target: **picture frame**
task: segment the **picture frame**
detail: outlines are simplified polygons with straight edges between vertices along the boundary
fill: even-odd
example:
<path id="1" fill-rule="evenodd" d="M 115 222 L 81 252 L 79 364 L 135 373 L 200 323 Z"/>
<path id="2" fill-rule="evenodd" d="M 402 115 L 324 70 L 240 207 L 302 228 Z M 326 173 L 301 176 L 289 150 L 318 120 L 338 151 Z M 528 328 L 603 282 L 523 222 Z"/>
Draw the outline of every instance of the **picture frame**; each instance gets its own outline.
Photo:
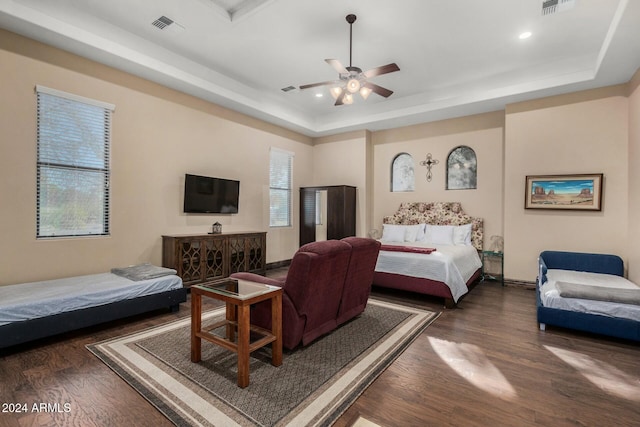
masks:
<path id="1" fill-rule="evenodd" d="M 525 199 L 525 209 L 567 210 L 588 211 L 602 211 L 602 205 L 603 173 L 598 174 L 579 174 L 526 176 Z"/>

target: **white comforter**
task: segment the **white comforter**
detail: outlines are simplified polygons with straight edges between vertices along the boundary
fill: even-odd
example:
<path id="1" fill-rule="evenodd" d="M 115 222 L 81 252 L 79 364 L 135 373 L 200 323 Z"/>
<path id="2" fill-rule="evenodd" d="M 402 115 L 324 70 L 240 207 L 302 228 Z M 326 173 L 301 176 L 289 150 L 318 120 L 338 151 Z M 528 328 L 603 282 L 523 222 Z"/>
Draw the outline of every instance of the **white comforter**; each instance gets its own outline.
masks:
<path id="1" fill-rule="evenodd" d="M 177 275 L 169 275 L 148 280 L 134 281 L 109 273 L 91 275 L 5 286 L 0 286 L 0 325 L 18 321 L 22 321 L 95 306 L 157 293 L 182 287 L 182 280 Z"/>
<path id="2" fill-rule="evenodd" d="M 395 243 L 382 241 L 383 245 L 411 246 L 437 249 L 430 254 L 412 253 L 380 250 L 376 267 L 377 272 L 389 273 L 429 279 L 445 283 L 451 290 L 452 296 L 455 302 L 468 291 L 466 283 L 482 265 L 476 249 L 472 246 L 444 245 L 435 245 L 431 243 L 416 242 L 410 243 Z"/>
<path id="3" fill-rule="evenodd" d="M 554 269 L 548 269 L 547 274 L 547 282 L 540 287 L 540 295 L 542 303 L 545 307 L 599 315 L 640 321 L 640 306 L 636 305 L 574 298 L 562 298 L 555 286 L 556 282 L 578 283 L 587 286 L 598 286 L 614 288 L 629 289 L 638 288 L 635 284 L 622 277 L 613 275 Z"/>

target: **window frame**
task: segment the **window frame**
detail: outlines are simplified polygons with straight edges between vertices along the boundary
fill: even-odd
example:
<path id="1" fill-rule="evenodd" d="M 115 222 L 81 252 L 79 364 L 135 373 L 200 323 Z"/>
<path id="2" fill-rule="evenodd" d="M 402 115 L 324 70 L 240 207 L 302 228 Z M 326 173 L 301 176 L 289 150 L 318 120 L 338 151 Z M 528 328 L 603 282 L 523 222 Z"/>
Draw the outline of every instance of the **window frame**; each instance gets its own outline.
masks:
<path id="1" fill-rule="evenodd" d="M 415 170 L 413 156 L 406 152 L 402 152 L 395 155 L 391 163 L 391 169 L 390 190 L 392 193 L 409 192 L 415 192 Z M 396 174 L 400 173 L 398 166 L 399 161 L 406 158 L 409 164 L 410 168 L 407 172 L 411 172 L 406 175 L 410 177 L 412 182 L 408 183 L 408 185 L 403 188 L 396 188 L 395 182 Z"/>
<path id="2" fill-rule="evenodd" d="M 449 153 L 447 157 L 447 165 L 445 190 L 470 190 L 477 189 L 477 154 L 473 148 L 465 145 L 460 145 L 453 148 Z"/>
<path id="3" fill-rule="evenodd" d="M 270 151 L 269 174 L 269 201 L 270 205 L 269 216 L 269 228 L 283 228 L 292 227 L 293 185 L 293 163 L 295 155 L 293 152 L 275 147 L 271 147 Z M 274 191 L 280 193 L 285 192 L 287 201 L 286 218 L 286 223 L 275 223 L 274 212 L 272 211 L 273 195 Z M 288 182 L 283 186 L 278 185 L 274 181 L 278 178 L 273 175 L 274 161 L 274 156 L 285 156 L 288 163 L 287 168 Z"/>
<path id="4" fill-rule="evenodd" d="M 36 231 L 36 239 L 50 239 L 109 236 L 111 210 L 110 195 L 111 161 L 111 141 L 112 113 L 116 110 L 114 105 L 58 90 L 36 85 L 35 89 L 36 99 Z M 58 228 L 54 225 L 45 232 L 42 225 L 52 221 L 46 212 L 47 208 L 46 174 L 50 176 L 57 173 L 63 176 L 61 183 L 69 183 L 76 179 L 84 179 L 86 183 L 97 182 L 101 190 L 100 207 L 98 211 L 99 227 L 91 227 L 86 219 L 74 224 L 66 230 Z M 78 119 L 78 113 L 82 116 L 78 120 L 83 126 L 90 127 L 99 124 L 98 143 L 91 141 L 99 150 L 97 156 L 73 157 L 72 137 L 67 138 L 50 135 L 57 130 L 55 124 L 65 119 L 65 114 L 74 115 Z M 70 132 L 76 141 L 86 142 L 77 136 L 83 132 L 77 128 L 77 121 L 63 124 L 78 133 Z M 57 107 L 66 102 L 70 109 L 47 110 L 47 104 L 55 102 Z M 47 120 L 54 120 L 54 125 L 47 127 Z M 71 184 L 75 188 L 90 188 Z M 95 203 L 88 203 L 83 206 L 95 206 Z M 63 154 L 52 156 L 51 152 Z M 63 158 L 66 152 L 68 160 Z"/>

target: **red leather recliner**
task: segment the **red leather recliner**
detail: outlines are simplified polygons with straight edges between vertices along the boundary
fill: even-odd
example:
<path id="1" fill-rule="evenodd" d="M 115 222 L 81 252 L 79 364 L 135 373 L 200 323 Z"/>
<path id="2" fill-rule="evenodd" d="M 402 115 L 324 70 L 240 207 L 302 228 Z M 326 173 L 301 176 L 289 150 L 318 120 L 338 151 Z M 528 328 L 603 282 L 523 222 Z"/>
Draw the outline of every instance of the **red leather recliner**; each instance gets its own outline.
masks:
<path id="1" fill-rule="evenodd" d="M 351 246 L 347 243 L 335 240 L 313 242 L 302 246 L 293 257 L 286 278 L 280 280 L 268 278 L 250 273 L 234 273 L 230 277 L 283 287 L 282 319 L 283 325 L 283 346 L 293 350 L 300 342 L 304 345 L 337 327 L 336 315 L 340 305 L 343 287 L 351 253 Z M 251 323 L 267 329 L 271 329 L 271 307 L 270 302 L 256 304 L 251 311 Z"/>
<path id="2" fill-rule="evenodd" d="M 341 302 L 337 317 L 337 323 L 340 325 L 362 313 L 365 309 L 370 294 L 374 276 L 375 268 L 381 244 L 379 241 L 373 239 L 354 237 L 348 237 L 341 240 L 349 244 L 352 248 L 348 271 L 345 280 Z"/>
<path id="3" fill-rule="evenodd" d="M 363 312 L 369 296 L 380 243 L 372 239 L 351 237 L 341 240 L 333 240 L 309 243 L 301 247 L 294 255 L 286 277 L 279 279 L 266 277 L 251 273 L 234 273 L 230 277 L 283 287 L 282 317 L 283 344 L 286 349 L 293 349 L 300 344 L 307 345 L 315 339 L 333 330 L 343 323 Z M 264 302 L 252 306 L 250 323 L 267 329 L 271 329 L 271 302 Z"/>

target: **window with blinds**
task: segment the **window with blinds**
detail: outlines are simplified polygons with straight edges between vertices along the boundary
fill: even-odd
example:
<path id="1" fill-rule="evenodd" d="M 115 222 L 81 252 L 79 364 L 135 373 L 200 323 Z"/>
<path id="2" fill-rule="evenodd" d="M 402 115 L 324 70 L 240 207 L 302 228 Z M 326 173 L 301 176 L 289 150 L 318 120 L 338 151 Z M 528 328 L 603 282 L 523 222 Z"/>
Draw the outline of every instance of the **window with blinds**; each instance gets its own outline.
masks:
<path id="1" fill-rule="evenodd" d="M 292 183 L 293 153 L 283 150 L 272 148 L 270 152 L 270 227 L 286 227 L 291 226 Z"/>
<path id="2" fill-rule="evenodd" d="M 112 105 L 43 87 L 37 85 L 37 197 L 36 234 L 38 238 L 109 235 L 110 140 Z"/>

